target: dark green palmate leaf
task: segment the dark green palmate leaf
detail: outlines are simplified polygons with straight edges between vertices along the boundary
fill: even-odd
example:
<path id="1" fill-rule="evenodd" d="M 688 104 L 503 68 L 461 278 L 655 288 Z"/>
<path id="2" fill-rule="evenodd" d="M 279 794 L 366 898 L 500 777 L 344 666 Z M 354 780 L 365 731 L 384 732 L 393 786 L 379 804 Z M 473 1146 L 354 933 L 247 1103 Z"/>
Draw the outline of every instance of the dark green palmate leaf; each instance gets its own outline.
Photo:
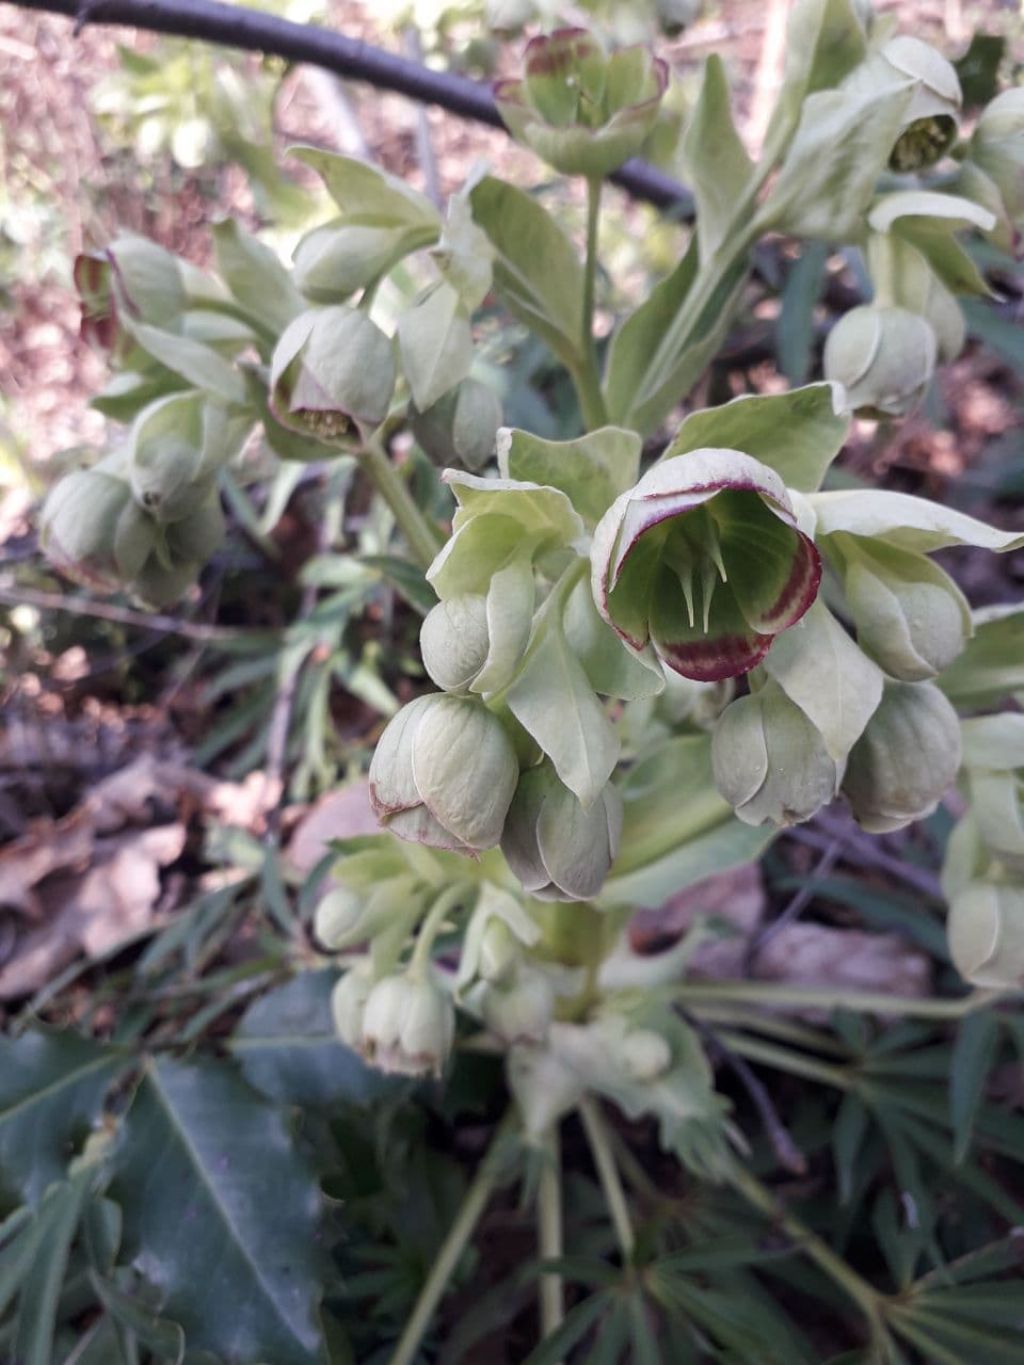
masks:
<path id="1" fill-rule="evenodd" d="M 149 1062 L 127 1116 L 112 1191 L 123 1207 L 126 1248 L 160 1297 L 159 1312 L 182 1325 L 190 1349 L 208 1349 L 240 1365 L 271 1361 L 276 1365 L 313 1365 L 321 1360 L 315 1314 L 322 1272 L 316 1253 L 318 1191 L 312 1171 L 296 1149 L 281 1113 L 254 1093 L 224 1063 L 184 1063 L 163 1059 Z"/>
<path id="2" fill-rule="evenodd" d="M 261 997 L 247 1010 L 229 1044 L 249 1083 L 273 1100 L 286 1103 L 317 1106 L 346 1102 L 360 1105 L 395 1089 L 396 1079 L 367 1066 L 356 1053 L 338 1041 L 331 1018 L 330 995 L 339 974 L 332 969 L 299 973 L 293 980 Z"/>
<path id="3" fill-rule="evenodd" d="M 29 1032 L 16 1039 L 0 1039 L 0 1182 L 9 1192 L 16 1193 L 29 1204 L 36 1204 L 49 1184 L 65 1175 L 69 1158 L 96 1118 L 112 1080 L 130 1063 L 128 1053 L 69 1034 Z"/>

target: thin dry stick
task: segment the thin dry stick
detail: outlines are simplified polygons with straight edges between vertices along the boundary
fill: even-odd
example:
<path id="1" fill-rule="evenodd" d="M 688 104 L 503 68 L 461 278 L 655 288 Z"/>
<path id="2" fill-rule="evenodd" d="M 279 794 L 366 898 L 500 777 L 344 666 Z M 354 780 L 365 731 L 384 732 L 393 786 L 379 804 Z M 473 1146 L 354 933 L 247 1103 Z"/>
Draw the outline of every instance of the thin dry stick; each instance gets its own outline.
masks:
<path id="1" fill-rule="evenodd" d="M 757 958 L 762 950 L 784 928 L 795 921 L 807 907 L 813 898 L 818 884 L 832 869 L 842 849 L 841 841 L 836 839 L 827 847 L 818 863 L 805 883 L 776 918 L 749 939 L 743 958 L 743 975 L 753 976 Z"/>
<path id="2" fill-rule="evenodd" d="M 27 605 L 44 611 L 51 610 L 85 616 L 146 630 L 179 635 L 186 638 L 206 643 L 237 638 L 241 635 L 253 633 L 235 628 L 190 621 L 157 613 L 148 613 L 106 603 L 37 590 L 22 586 L 5 586 L 0 586 L 0 602 L 13 606 Z"/>

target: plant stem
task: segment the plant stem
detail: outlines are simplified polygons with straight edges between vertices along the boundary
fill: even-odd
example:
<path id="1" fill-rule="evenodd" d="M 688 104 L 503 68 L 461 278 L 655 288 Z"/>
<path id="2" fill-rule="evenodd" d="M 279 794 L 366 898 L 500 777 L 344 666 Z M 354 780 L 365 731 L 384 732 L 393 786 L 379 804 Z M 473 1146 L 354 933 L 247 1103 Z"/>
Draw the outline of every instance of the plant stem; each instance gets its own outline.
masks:
<path id="1" fill-rule="evenodd" d="M 372 435 L 368 440 L 361 456 L 361 464 L 380 495 L 388 505 L 415 559 L 424 570 L 432 563 L 442 542 L 439 533 L 423 514 L 378 439 Z"/>
<path id="2" fill-rule="evenodd" d="M 727 1002 L 758 1005 L 766 1008 L 817 1009 L 851 1009 L 873 1014 L 941 1019 L 957 1019 L 993 1004 L 1002 997 L 1003 992 L 992 990 L 977 990 L 956 1000 L 908 997 L 827 987 L 810 988 L 736 980 L 716 982 L 686 982 L 677 988 L 675 996 L 681 1003 L 699 1010 L 702 1003 Z"/>
<path id="3" fill-rule="evenodd" d="M 558 1126 L 554 1123 L 546 1136 L 544 1164 L 541 1171 L 538 1192 L 538 1231 L 539 1253 L 543 1260 L 560 1259 L 564 1253 L 561 1175 L 561 1148 Z M 557 1273 L 543 1274 L 540 1280 L 540 1311 L 542 1339 L 552 1335 L 562 1323 L 565 1311 L 563 1278 Z"/>
<path id="4" fill-rule="evenodd" d="M 599 1106 L 591 1096 L 583 1096 L 578 1105 L 579 1111 L 623 1258 L 628 1263 L 631 1259 L 636 1245 L 626 1197 L 615 1161 L 607 1128 Z"/>
<path id="5" fill-rule="evenodd" d="M 601 390 L 593 329 L 600 207 L 602 181 L 599 177 L 587 179 L 587 212 L 586 245 L 580 343 L 581 363 L 578 372 L 573 374 L 586 427 L 591 430 L 607 423 L 607 415 Z"/>
<path id="6" fill-rule="evenodd" d="M 432 948 L 445 920 L 452 911 L 467 894 L 467 883 L 458 882 L 444 890 L 433 902 L 419 930 L 408 970 L 410 976 L 421 977 L 425 975 L 429 966 Z"/>
<path id="7" fill-rule="evenodd" d="M 765 1186 L 745 1167 L 738 1162 L 730 1164 L 727 1176 L 739 1193 L 781 1228 L 861 1309 L 871 1324 L 874 1335 L 881 1329 L 881 1314 L 882 1296 L 827 1245 L 824 1241 L 793 1215 L 789 1213 L 771 1191 Z"/>
<path id="8" fill-rule="evenodd" d="M 463 1200 L 461 1207 L 439 1251 L 430 1273 L 422 1288 L 397 1345 L 390 1358 L 389 1365 L 410 1365 L 415 1358 L 422 1338 L 432 1319 L 436 1309 L 491 1196 L 501 1170 L 501 1146 L 514 1118 L 511 1110 L 498 1129 Z"/>

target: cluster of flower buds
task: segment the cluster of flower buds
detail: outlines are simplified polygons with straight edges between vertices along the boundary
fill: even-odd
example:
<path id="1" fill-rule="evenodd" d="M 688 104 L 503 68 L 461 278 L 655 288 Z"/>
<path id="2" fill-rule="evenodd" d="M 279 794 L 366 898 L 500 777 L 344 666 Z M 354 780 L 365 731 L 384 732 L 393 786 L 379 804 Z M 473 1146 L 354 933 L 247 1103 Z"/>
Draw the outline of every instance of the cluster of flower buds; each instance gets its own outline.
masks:
<path id="1" fill-rule="evenodd" d="M 947 929 L 952 960 L 965 979 L 981 987 L 1018 988 L 1024 985 L 1024 714 L 1007 712 L 963 720 L 963 789 L 969 808 L 950 838 L 942 881 L 949 901 Z"/>
<path id="2" fill-rule="evenodd" d="M 227 408 L 194 391 L 183 391 L 158 400 L 142 410 L 134 422 L 126 445 L 92 467 L 69 474 L 55 485 L 42 509 L 40 524 L 41 545 L 56 567 L 72 579 L 107 592 L 122 587 L 144 602 L 160 606 L 179 598 L 222 542 L 225 527 L 216 482 L 218 469 L 236 454 L 250 426 L 251 418 L 233 416 Z"/>

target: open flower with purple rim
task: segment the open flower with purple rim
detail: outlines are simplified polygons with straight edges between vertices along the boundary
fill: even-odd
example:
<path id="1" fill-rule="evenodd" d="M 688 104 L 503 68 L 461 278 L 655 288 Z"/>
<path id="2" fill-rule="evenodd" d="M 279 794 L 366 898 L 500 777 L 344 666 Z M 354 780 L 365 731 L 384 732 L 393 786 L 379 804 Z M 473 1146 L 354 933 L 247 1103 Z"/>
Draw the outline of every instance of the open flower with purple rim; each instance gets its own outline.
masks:
<path id="1" fill-rule="evenodd" d="M 811 540 L 798 529 L 792 504 L 780 477 L 753 457 L 735 450 L 706 448 L 661 461 L 613 503 L 595 530 L 591 554 L 593 591 L 598 610 L 626 643 L 639 651 L 650 642 L 668 667 L 690 679 L 714 681 L 746 673 L 764 658 L 775 636 L 799 620 L 815 600 L 821 579 L 821 560 Z"/>
<path id="2" fill-rule="evenodd" d="M 640 149 L 654 125 L 668 81 L 668 66 L 643 47 L 629 47 L 608 55 L 598 39 L 585 29 L 568 27 L 532 39 L 526 47 L 524 77 L 496 82 L 494 90 L 497 107 L 511 134 L 559 172 L 597 178 L 609 175 Z"/>

